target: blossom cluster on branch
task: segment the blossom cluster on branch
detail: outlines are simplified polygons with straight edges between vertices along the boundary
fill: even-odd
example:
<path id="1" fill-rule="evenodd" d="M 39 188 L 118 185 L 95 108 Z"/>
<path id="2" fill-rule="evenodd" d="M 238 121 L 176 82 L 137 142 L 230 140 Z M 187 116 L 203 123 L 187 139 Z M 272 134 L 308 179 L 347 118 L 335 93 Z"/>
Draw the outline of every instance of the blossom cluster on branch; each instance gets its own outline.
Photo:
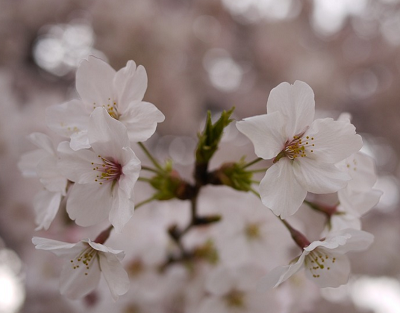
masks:
<path id="1" fill-rule="evenodd" d="M 213 123 L 209 113 L 204 129 L 198 136 L 192 181 L 185 180 L 174 167 L 173 159 L 162 162 L 156 159 L 143 143 L 153 135 L 158 125 L 165 117 L 152 103 L 142 101 L 148 84 L 146 70 L 132 61 L 117 72 L 101 59 L 90 57 L 81 63 L 76 74 L 76 88 L 81 98 L 47 108 L 45 121 L 51 132 L 66 139 L 56 143 L 45 134 L 33 133 L 28 138 L 39 148 L 22 156 L 19 165 L 24 176 L 38 177 L 44 188 L 33 200 L 37 230 L 48 230 L 60 208 L 65 208 L 70 219 L 80 226 L 87 227 L 108 221 L 110 226 L 93 240 L 86 238 L 74 244 L 38 237 L 32 240 L 37 249 L 47 250 L 66 260 L 60 279 L 60 292 L 72 299 L 84 297 L 97 288 L 102 273 L 114 300 L 128 292 L 131 282 L 148 267 L 156 267 L 153 276 L 181 278 L 186 282 L 160 296 L 171 300 L 169 306 L 182 306 L 186 312 L 264 312 L 267 304 L 274 313 L 286 308 L 274 294 L 286 289 L 271 291 L 304 267 L 307 278 L 320 287 L 336 287 L 346 283 L 350 273 L 350 264 L 346 252 L 366 250 L 373 241 L 373 235 L 361 230 L 360 217 L 377 204 L 382 193 L 373 187 L 377 179 L 372 159 L 359 151 L 363 144 L 348 116 L 343 114 L 337 121 L 330 118 L 314 119 L 315 107 L 313 90 L 306 83 L 297 81 L 292 85 L 284 82 L 272 90 L 268 99 L 266 114 L 247 118 L 236 123 L 236 128 L 253 143 L 257 159 L 248 162 L 245 155 L 238 161 L 229 160 L 211 171 L 209 164 L 220 144 L 225 128 L 232 124 L 233 109 L 226 111 Z M 287 218 L 308 207 L 327 217 L 322 234 L 312 242 L 288 222 Z M 139 219 L 146 229 L 160 227 L 160 240 L 153 246 L 147 246 L 147 236 L 128 236 L 131 217 Z M 118 236 L 126 236 L 134 249 L 134 260 L 123 265 L 124 252 L 105 245 L 113 229 Z M 160 222 L 152 216 L 141 215 L 142 211 L 150 211 L 177 201 L 190 205 L 185 214 L 175 212 L 168 216 L 158 211 Z M 302 252 L 289 265 L 274 267 L 289 257 L 290 246 L 284 241 L 285 233 L 291 237 Z M 138 181 L 150 186 L 153 191 L 145 200 L 137 203 L 134 192 Z M 337 194 L 337 205 L 310 201 L 308 194 Z M 142 165 L 133 148 L 141 149 L 151 165 Z M 260 172 L 266 172 L 260 183 L 253 178 Z M 164 301 L 153 299 L 139 305 L 151 307 L 150 302 Z M 258 169 L 249 168 L 261 163 L 269 166 Z M 183 300 L 172 305 L 172 298 Z M 134 210 L 144 206 L 135 215 Z"/>

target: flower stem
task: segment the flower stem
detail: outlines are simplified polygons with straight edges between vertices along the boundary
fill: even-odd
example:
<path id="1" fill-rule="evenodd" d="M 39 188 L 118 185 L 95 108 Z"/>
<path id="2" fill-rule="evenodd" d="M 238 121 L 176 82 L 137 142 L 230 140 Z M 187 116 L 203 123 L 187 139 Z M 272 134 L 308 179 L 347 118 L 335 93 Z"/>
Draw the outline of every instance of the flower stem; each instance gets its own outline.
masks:
<path id="1" fill-rule="evenodd" d="M 324 213 L 328 218 L 337 213 L 337 206 L 333 206 L 323 205 L 317 204 L 306 200 L 302 201 L 312 209 L 319 212 Z"/>
<path id="2" fill-rule="evenodd" d="M 309 245 L 310 245 L 310 241 L 300 232 L 292 227 L 287 221 L 277 217 L 286 227 L 289 231 L 290 233 L 292 238 L 298 246 L 302 249 L 303 249 Z"/>
<path id="3" fill-rule="evenodd" d="M 265 172 L 270 168 L 268 167 L 265 168 L 253 170 L 250 170 L 247 172 L 252 173 Z"/>
<path id="4" fill-rule="evenodd" d="M 156 199 L 155 198 L 154 196 L 152 197 L 151 197 L 147 199 L 142 201 L 135 205 L 135 210 L 144 205 Z"/>
<path id="5" fill-rule="evenodd" d="M 252 165 L 257 163 L 262 160 L 264 159 L 261 158 L 257 158 L 252 161 L 246 164 L 242 167 L 244 169 Z"/>
<path id="6" fill-rule="evenodd" d="M 158 173 L 156 174 L 160 173 L 160 171 L 156 169 L 154 169 L 150 167 L 146 166 L 142 166 L 141 169 L 144 170 L 149 171 L 154 173 Z"/>
<path id="7" fill-rule="evenodd" d="M 113 228 L 113 226 L 111 224 L 110 226 L 99 234 L 94 241 L 95 243 L 104 244 L 105 241 L 109 238 L 111 231 Z"/>
<path id="8" fill-rule="evenodd" d="M 155 167 L 161 171 L 163 171 L 162 167 L 161 166 L 144 145 L 142 142 L 138 142 L 138 144 L 142 149 L 146 155 L 153 164 Z"/>

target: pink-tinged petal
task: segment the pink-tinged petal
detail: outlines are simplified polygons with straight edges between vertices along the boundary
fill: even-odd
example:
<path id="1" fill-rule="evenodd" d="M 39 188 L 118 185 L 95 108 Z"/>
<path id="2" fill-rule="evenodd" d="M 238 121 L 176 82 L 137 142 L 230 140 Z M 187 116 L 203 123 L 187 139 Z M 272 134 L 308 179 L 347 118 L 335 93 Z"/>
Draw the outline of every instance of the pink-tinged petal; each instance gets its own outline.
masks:
<path id="1" fill-rule="evenodd" d="M 138 66 L 136 69 L 136 65 L 134 61 L 128 61 L 126 66 L 118 71 L 115 76 L 113 82 L 114 92 L 117 99 L 118 112 L 123 115 L 128 109 L 130 105 L 142 101 L 147 88 L 147 82 L 148 82 L 146 70 L 143 66 Z"/>
<path id="2" fill-rule="evenodd" d="M 115 254 L 108 253 L 104 253 L 100 252 L 99 255 L 100 268 L 107 283 L 114 301 L 118 300 L 119 296 L 125 294 L 129 289 L 130 285 L 130 281 L 127 273 L 124 269 L 120 261 Z"/>
<path id="3" fill-rule="evenodd" d="M 129 140 L 132 142 L 140 142 L 145 141 L 153 135 L 156 129 L 158 123 L 163 122 L 165 118 L 164 114 L 155 106 L 151 103 L 147 102 L 141 102 L 134 105 L 130 105 L 128 109 L 120 116 L 119 121 L 123 123 L 127 128 Z"/>
<path id="4" fill-rule="evenodd" d="M 67 243 L 55 240 L 45 238 L 37 237 L 33 237 L 32 242 L 35 246 L 36 249 L 45 250 L 49 251 L 60 257 L 69 258 L 73 257 L 81 251 L 83 250 L 84 246 L 83 242 L 73 243 Z"/>
<path id="5" fill-rule="evenodd" d="M 121 233 L 124 226 L 129 221 L 133 214 L 134 208 L 134 203 L 131 198 L 130 200 L 127 195 L 121 190 L 115 186 L 113 193 L 113 199 L 111 207 L 111 211 L 109 213 L 109 219 L 110 223 L 114 226 L 116 232 Z"/>
<path id="6" fill-rule="evenodd" d="M 87 109 L 92 109 L 99 106 L 105 106 L 112 101 L 113 91 L 113 81 L 116 71 L 105 62 L 93 56 L 89 56 L 87 60 L 83 60 L 79 66 L 76 75 L 76 88 L 84 103 Z"/>
<path id="7" fill-rule="evenodd" d="M 37 166 L 40 162 L 40 161 L 48 156 L 47 152 L 41 149 L 31 151 L 27 153 L 22 155 L 18 163 L 18 167 L 19 169 L 25 177 L 36 177 L 38 176 L 37 171 Z"/>
<path id="8" fill-rule="evenodd" d="M 222 266 L 211 272 L 206 281 L 205 286 L 206 290 L 211 293 L 215 295 L 222 296 L 226 294 L 235 287 L 235 280 L 232 272 L 233 271 L 226 267 Z"/>
<path id="9" fill-rule="evenodd" d="M 299 184 L 293 172 L 292 162 L 286 158 L 283 158 L 269 168 L 266 173 L 260 184 L 260 193 L 263 204 L 272 210 L 274 214 L 284 219 L 294 214 L 302 204 L 306 196 L 307 192 L 305 188 Z"/>
<path id="10" fill-rule="evenodd" d="M 118 182 L 119 187 L 129 198 L 133 196 L 133 192 L 134 186 L 139 176 L 141 168 L 141 163 L 131 148 L 122 148 L 122 163 L 123 165 L 122 170 L 122 174 Z"/>
<path id="11" fill-rule="evenodd" d="M 54 105 L 47 108 L 45 112 L 46 117 L 46 123 L 49 128 L 56 133 L 61 136 L 69 138 L 74 134 L 87 129 L 88 127 L 89 117 L 90 111 L 85 108 L 81 100 L 73 100 L 59 105 Z"/>
<path id="12" fill-rule="evenodd" d="M 67 260 L 66 261 L 60 276 L 60 293 L 71 299 L 77 299 L 83 297 L 92 291 L 96 288 L 100 280 L 101 272 L 98 260 L 95 254 L 92 259 L 89 263 L 89 270 L 86 265 L 81 262 L 77 262 L 73 259 L 78 255 L 71 257 L 71 260 Z M 72 260 L 76 262 L 71 262 Z"/>
<path id="13" fill-rule="evenodd" d="M 95 183 L 93 184 L 74 184 L 71 188 L 70 194 L 67 201 L 67 211 L 70 218 L 76 222 L 80 226 L 91 226 L 106 220 L 109 214 L 113 201 L 112 202 L 111 188 L 109 184 L 101 185 Z"/>
<path id="14" fill-rule="evenodd" d="M 300 81 L 296 81 L 293 86 L 285 82 L 272 89 L 269 96 L 267 104 L 267 110 L 268 114 L 278 111 L 286 117 L 287 121 L 285 129 L 286 138 L 293 138 L 293 136 L 298 135 L 306 130 L 306 128 L 313 122 L 315 111 L 315 107 L 314 92 L 308 84 Z"/>
<path id="15" fill-rule="evenodd" d="M 96 180 L 99 173 L 96 169 L 96 166 L 101 166 L 102 160 L 93 151 L 84 149 L 77 151 L 73 151 L 70 147 L 68 142 L 63 142 L 59 144 L 58 149 L 59 158 L 57 165 L 59 171 L 63 176 L 76 183 L 82 184 L 89 183 L 97 184 L 95 180 Z"/>
<path id="16" fill-rule="evenodd" d="M 335 121 L 329 117 L 324 119 L 318 119 L 314 121 L 304 135 L 303 138 L 307 136 L 314 139 L 309 143 L 315 145 L 307 147 L 307 156 L 325 163 L 336 163 L 348 157 L 354 153 L 360 150 L 363 144 L 361 136 L 356 134 L 355 128 L 351 123 Z"/>
<path id="17" fill-rule="evenodd" d="M 43 229 L 47 230 L 54 219 L 59 209 L 62 196 L 61 197 L 61 193 L 52 192 L 45 190 L 43 190 L 36 195 L 33 201 L 33 204 L 36 215 L 35 221 L 38 226 L 35 230 L 39 230 Z"/>
<path id="18" fill-rule="evenodd" d="M 278 112 L 269 114 L 256 116 L 245 119 L 236 123 L 237 129 L 250 139 L 254 146 L 256 155 L 264 159 L 270 159 L 275 157 L 283 149 L 287 139 L 284 134 L 283 130 L 287 121 L 282 114 Z"/>
<path id="19" fill-rule="evenodd" d="M 303 254 L 299 257 L 297 261 L 287 266 L 277 267 L 269 272 L 268 274 L 259 281 L 257 289 L 261 292 L 265 292 L 269 289 L 274 288 L 281 284 L 281 283 L 285 281 L 297 272 L 303 267 L 304 260 L 307 254 L 303 252 Z"/>
<path id="20" fill-rule="evenodd" d="M 320 163 L 314 160 L 305 157 L 303 158 L 297 158 L 293 163 L 293 168 L 294 174 L 298 181 L 307 191 L 318 194 L 333 193 L 345 187 L 350 178 L 348 174 L 339 170 L 334 164 Z"/>
<path id="21" fill-rule="evenodd" d="M 73 134 L 71 136 L 70 146 L 72 150 L 77 151 L 83 149 L 87 149 L 91 147 L 88 136 L 88 130 L 86 129 L 81 131 L 80 131 Z"/>
<path id="22" fill-rule="evenodd" d="M 88 137 L 91 145 L 94 151 L 103 157 L 112 157 L 115 161 L 119 161 L 121 158 L 121 152 L 123 147 L 129 147 L 129 141 L 126 128 L 123 124 L 110 116 L 104 108 L 96 108 L 91 115 L 89 125 Z"/>
<path id="23" fill-rule="evenodd" d="M 322 288 L 329 287 L 339 287 L 339 286 L 347 283 L 349 277 L 350 271 L 350 263 L 346 255 L 338 254 L 322 248 L 320 248 L 314 252 L 324 256 L 324 262 L 319 262 L 320 266 L 316 263 L 312 263 L 312 254 L 309 254 L 305 261 L 305 271 L 308 278 Z"/>
<path id="24" fill-rule="evenodd" d="M 44 150 L 50 155 L 55 155 L 55 149 L 53 144 L 50 138 L 46 135 L 42 133 L 36 133 L 33 133 L 28 136 L 29 140 L 38 147 Z"/>

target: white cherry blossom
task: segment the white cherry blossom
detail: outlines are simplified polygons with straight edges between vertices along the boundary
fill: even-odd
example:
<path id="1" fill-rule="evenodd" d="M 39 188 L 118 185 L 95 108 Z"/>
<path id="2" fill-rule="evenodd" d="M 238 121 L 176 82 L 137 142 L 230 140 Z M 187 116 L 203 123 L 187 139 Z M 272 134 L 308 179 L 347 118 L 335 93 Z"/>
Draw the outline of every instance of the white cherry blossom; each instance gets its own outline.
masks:
<path id="1" fill-rule="evenodd" d="M 107 218 L 119 233 L 132 215 L 134 210 L 133 195 L 133 188 L 139 176 L 141 166 L 138 158 L 130 147 L 125 127 L 109 115 L 104 108 L 96 108 L 90 117 L 88 135 L 91 148 L 75 151 L 71 149 L 68 142 L 62 142 L 58 148 L 60 158 L 58 165 L 60 171 L 70 180 L 75 183 L 71 188 L 67 201 L 67 211 L 71 219 L 81 226 L 89 226 L 99 223 Z"/>
<path id="2" fill-rule="evenodd" d="M 96 288 L 99 282 L 101 274 L 104 276 L 114 300 L 117 300 L 119 296 L 124 294 L 128 291 L 130 283 L 129 278 L 121 263 L 125 255 L 123 251 L 110 248 L 102 244 L 94 242 L 89 239 L 82 240 L 77 243 L 67 243 L 45 238 L 35 237 L 31 240 L 37 249 L 50 251 L 56 255 L 65 259 L 64 266 L 60 278 L 60 292 L 69 298 L 74 299 L 83 297 Z"/>
<path id="3" fill-rule="evenodd" d="M 306 276 L 314 282 L 320 287 L 337 287 L 347 283 L 350 272 L 350 265 L 348 257 L 344 254 L 350 251 L 361 251 L 367 249 L 373 242 L 373 235 L 363 231 L 354 229 L 346 229 L 335 232 L 331 232 L 326 238 L 311 243 L 307 246 L 303 248 L 302 254 L 289 265 L 275 268 L 260 280 L 259 287 L 261 290 L 265 290 L 276 287 L 303 268 L 305 268 Z"/>
<path id="4" fill-rule="evenodd" d="M 125 125 L 131 142 L 138 142 L 147 140 L 155 131 L 158 122 L 162 122 L 165 117 L 152 103 L 142 101 L 147 87 L 147 75 L 143 66 L 136 67 L 135 61 L 128 61 L 127 65 L 117 72 L 105 62 L 90 55 L 87 60 L 83 60 L 76 73 L 76 87 L 81 99 L 75 100 L 48 108 L 46 112 L 47 125 L 54 131 L 60 135 L 71 139 L 71 148 L 77 150 L 90 147 L 89 139 L 87 135 L 90 115 L 96 107 L 104 107 L 111 116 Z"/>
<path id="5" fill-rule="evenodd" d="M 270 167 L 260 184 L 260 193 L 263 204 L 271 209 L 275 214 L 283 219 L 295 213 L 306 197 L 307 191 L 318 194 L 332 193 L 342 189 L 350 178 L 349 175 L 340 170 L 334 165 L 359 150 L 362 146 L 362 138 L 355 133 L 355 127 L 348 122 L 338 121 L 328 118 L 314 120 L 315 107 L 313 90 L 305 83 L 297 80 L 293 85 L 282 83 L 271 91 L 267 104 L 267 114 L 247 118 L 237 123 L 237 128 L 252 141 L 257 156 L 264 159 L 273 159 L 274 164 Z"/>
<path id="6" fill-rule="evenodd" d="M 45 229 L 47 230 L 54 219 L 59 209 L 61 200 L 63 196 L 66 196 L 67 180 L 59 171 L 57 167 L 57 152 L 51 140 L 47 135 L 40 133 L 31 133 L 28 138 L 31 142 L 41 149 L 35 150 L 27 153 L 22 156 L 18 164 L 18 166 L 24 176 L 31 177 L 37 177 L 45 188 L 37 194 L 33 200 L 33 204 L 36 215 L 36 219 L 35 220 L 38 226 L 35 230 Z"/>

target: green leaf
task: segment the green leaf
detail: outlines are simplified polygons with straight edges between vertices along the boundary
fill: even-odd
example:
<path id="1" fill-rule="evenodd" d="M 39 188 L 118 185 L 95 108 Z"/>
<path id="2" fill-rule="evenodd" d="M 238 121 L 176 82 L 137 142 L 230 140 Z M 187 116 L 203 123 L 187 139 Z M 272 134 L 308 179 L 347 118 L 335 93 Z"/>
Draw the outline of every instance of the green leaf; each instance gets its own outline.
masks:
<path id="1" fill-rule="evenodd" d="M 223 111 L 219 119 L 213 124 L 211 120 L 211 113 L 209 110 L 208 113 L 205 127 L 203 132 L 198 135 L 199 140 L 198 145 L 196 151 L 196 160 L 197 164 L 202 163 L 208 163 L 209 161 L 217 150 L 220 140 L 221 140 L 224 129 L 234 120 L 229 118 L 234 111 L 234 107 L 227 111 Z"/>

